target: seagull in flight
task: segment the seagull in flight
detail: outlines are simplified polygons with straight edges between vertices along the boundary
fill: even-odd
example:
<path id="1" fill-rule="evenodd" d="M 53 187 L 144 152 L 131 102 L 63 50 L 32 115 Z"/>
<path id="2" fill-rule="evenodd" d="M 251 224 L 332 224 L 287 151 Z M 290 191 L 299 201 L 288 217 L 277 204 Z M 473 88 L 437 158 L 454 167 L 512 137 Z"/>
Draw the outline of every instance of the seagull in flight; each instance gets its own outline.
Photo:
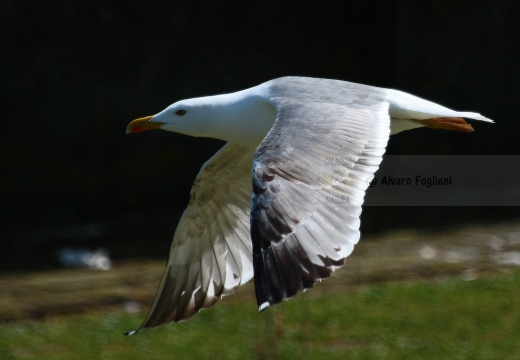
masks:
<path id="1" fill-rule="evenodd" d="M 140 330 L 187 319 L 202 309 L 208 308 L 254 277 L 259 312 L 312 287 L 344 264 L 360 237 L 360 216 L 365 192 L 382 159 L 390 135 L 420 127 L 468 132 L 474 129 L 463 118 L 493 122 L 477 113 L 455 111 L 404 92 L 337 80 L 300 77 L 281 77 L 239 92 L 178 101 L 157 114 L 132 121 L 127 128 L 127 133 L 137 133 L 152 129 L 160 129 L 193 136 L 221 139 L 228 142 L 203 165 L 192 187 L 189 202 L 175 231 L 168 261 L 159 288 L 147 317 L 138 330 L 127 332 L 129 336 Z"/>

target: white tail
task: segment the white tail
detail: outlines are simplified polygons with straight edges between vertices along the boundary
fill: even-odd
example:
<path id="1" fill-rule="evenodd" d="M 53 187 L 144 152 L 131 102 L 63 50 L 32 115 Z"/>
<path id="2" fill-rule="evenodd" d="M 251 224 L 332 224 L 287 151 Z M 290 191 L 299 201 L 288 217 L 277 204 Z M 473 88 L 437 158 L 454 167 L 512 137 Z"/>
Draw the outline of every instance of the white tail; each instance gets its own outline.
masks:
<path id="1" fill-rule="evenodd" d="M 386 89 L 387 98 L 386 98 L 390 105 L 389 113 L 392 119 L 405 119 L 422 120 L 436 118 L 466 118 L 489 122 L 493 122 L 493 121 L 477 113 L 471 112 L 463 112 L 455 111 L 445 107 L 401 91 L 390 89 Z"/>

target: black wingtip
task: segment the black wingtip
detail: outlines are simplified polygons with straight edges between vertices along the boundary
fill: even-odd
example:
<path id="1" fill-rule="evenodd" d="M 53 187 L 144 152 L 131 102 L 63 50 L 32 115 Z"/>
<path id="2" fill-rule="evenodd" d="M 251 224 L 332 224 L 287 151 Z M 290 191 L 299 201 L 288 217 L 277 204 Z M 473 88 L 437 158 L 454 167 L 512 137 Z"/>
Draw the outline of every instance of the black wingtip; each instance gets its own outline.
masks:
<path id="1" fill-rule="evenodd" d="M 260 314 L 262 312 L 270 306 L 270 303 L 269 302 L 265 302 L 263 303 L 259 306 L 259 310 Z"/>
<path id="2" fill-rule="evenodd" d="M 137 333 L 139 331 L 137 330 L 133 330 L 129 331 L 125 331 L 123 334 L 126 336 L 131 336 Z"/>

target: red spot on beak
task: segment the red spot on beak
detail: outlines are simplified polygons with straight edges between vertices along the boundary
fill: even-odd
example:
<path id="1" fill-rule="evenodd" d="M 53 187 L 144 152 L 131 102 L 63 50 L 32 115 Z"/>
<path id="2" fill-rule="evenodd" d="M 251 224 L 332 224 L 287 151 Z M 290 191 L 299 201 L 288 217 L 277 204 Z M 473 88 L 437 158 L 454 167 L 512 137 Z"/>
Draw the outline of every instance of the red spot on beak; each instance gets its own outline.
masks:
<path id="1" fill-rule="evenodd" d="M 143 132 L 144 128 L 140 126 L 135 126 L 131 128 L 131 133 L 135 133 L 137 134 Z"/>

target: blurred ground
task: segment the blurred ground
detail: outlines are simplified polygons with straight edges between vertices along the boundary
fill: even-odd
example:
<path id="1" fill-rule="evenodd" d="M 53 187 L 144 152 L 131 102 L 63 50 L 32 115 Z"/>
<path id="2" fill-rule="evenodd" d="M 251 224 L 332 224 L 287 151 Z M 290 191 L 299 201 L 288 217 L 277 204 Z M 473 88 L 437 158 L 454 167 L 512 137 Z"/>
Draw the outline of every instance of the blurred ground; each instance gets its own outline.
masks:
<path id="1" fill-rule="evenodd" d="M 520 221 L 513 221 L 490 225 L 470 224 L 442 230 L 424 230 L 394 231 L 364 236 L 344 267 L 333 274 L 332 278 L 316 285 L 312 292 L 318 293 L 324 289 L 353 289 L 358 285 L 408 279 L 422 279 L 449 276 L 471 281 L 486 273 L 509 271 L 520 268 Z M 108 271 L 70 270 L 53 270 L 34 273 L 12 273 L 0 275 L 0 321 L 46 318 L 50 316 L 110 308 L 114 312 L 134 312 L 147 309 L 153 298 L 163 271 L 164 261 L 138 260 L 116 261 L 112 269 Z M 254 287 L 249 283 L 230 298 L 254 298 Z M 136 323 L 143 319 L 136 318 Z"/>

